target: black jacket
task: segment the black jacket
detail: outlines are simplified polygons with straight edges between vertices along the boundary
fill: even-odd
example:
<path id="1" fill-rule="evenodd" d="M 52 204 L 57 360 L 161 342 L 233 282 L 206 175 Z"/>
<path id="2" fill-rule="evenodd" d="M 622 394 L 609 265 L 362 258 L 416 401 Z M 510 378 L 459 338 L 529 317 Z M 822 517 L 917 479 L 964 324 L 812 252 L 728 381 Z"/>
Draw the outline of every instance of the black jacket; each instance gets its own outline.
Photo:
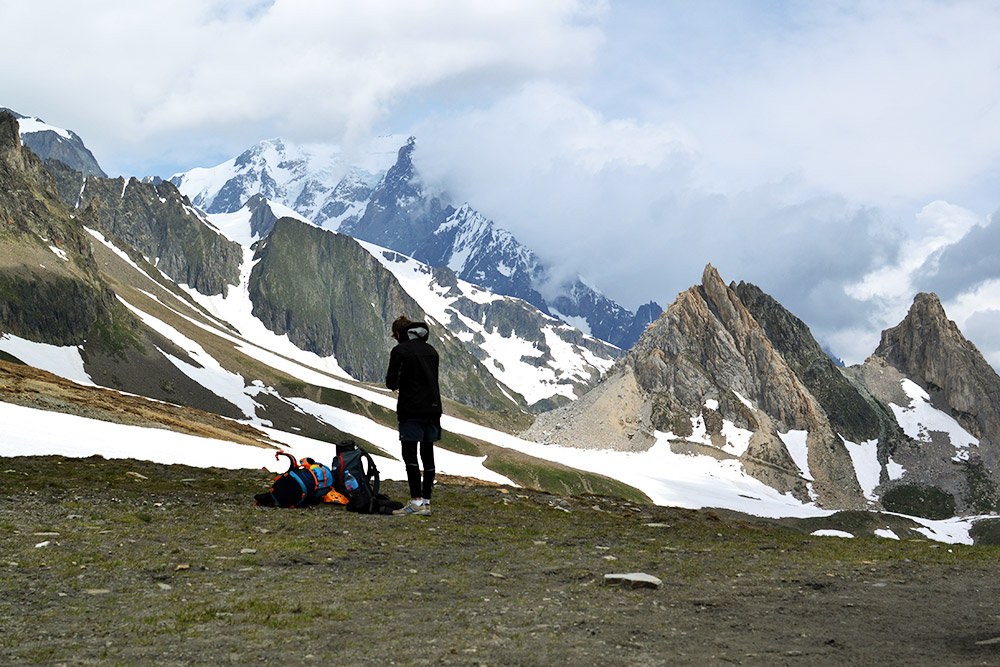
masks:
<path id="1" fill-rule="evenodd" d="M 438 378 L 439 357 L 435 349 L 428 343 L 429 329 L 425 323 L 419 322 L 409 324 L 403 332 L 403 339 L 391 351 L 385 384 L 389 389 L 398 390 L 397 411 L 397 418 L 401 421 L 409 419 L 438 419 L 442 413 L 442 406 Z"/>

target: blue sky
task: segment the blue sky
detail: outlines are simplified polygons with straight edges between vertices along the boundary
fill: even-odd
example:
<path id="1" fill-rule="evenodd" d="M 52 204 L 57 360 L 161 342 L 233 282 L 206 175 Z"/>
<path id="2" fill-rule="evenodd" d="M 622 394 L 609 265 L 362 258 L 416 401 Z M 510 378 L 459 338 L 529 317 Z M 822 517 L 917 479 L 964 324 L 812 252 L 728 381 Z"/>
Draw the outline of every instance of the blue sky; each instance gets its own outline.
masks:
<path id="1" fill-rule="evenodd" d="M 220 163 L 262 139 L 334 143 L 349 149 L 374 134 L 416 134 L 418 166 L 567 273 L 578 272 L 630 309 L 652 298 L 664 305 L 699 279 L 705 263 L 712 262 L 727 280 L 755 282 L 807 322 L 821 341 L 852 363 L 873 352 L 880 330 L 899 322 L 917 290 L 940 291 L 948 312 L 997 366 L 1000 359 L 1000 270 L 987 251 L 966 269 L 969 255 L 998 239 L 989 219 L 1000 203 L 1000 4 L 988 0 L 827 2 L 508 0 L 502 3 L 428 0 L 348 2 L 39 2 L 0 3 L 0 25 L 15 26 L 0 46 L 8 66 L 0 72 L 0 104 L 78 132 L 109 174 L 162 175 Z"/>

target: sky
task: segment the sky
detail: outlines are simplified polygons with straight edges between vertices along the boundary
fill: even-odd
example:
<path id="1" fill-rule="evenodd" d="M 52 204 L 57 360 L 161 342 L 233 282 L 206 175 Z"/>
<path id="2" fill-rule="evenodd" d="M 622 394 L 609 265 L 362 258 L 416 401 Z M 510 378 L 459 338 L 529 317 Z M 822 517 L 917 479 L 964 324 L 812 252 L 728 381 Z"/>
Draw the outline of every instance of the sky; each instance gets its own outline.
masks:
<path id="1" fill-rule="evenodd" d="M 566 0 L 485 2 L 468 0 L 215 2 L 188 0 L 163 3 L 0 0 L 0 25 L 11 26 L 0 45 L 7 64 L 0 72 L 0 105 L 78 132 L 109 175 L 166 175 L 221 163 L 266 138 L 337 144 L 348 152 L 374 135 L 400 134 L 417 136 L 416 163 L 421 172 L 510 231 L 560 272 L 579 274 L 631 310 L 652 299 L 666 306 L 712 263 L 727 281 L 754 282 L 806 322 L 823 345 L 849 363 L 860 363 L 876 348 L 881 330 L 899 323 L 917 291 L 938 292 L 948 313 L 996 368 L 1000 362 L 1000 227 L 991 221 L 1000 201 L 1000 2 L 968 1 Z"/>

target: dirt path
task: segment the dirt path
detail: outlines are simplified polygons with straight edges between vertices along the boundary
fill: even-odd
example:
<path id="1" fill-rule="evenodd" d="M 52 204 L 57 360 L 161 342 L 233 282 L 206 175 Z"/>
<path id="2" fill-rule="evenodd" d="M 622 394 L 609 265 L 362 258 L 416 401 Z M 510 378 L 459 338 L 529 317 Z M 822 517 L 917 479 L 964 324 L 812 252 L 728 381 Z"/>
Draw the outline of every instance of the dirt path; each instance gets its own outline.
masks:
<path id="1" fill-rule="evenodd" d="M 821 538 L 698 512 L 633 505 L 599 497 L 567 498 L 513 489 L 440 484 L 431 518 L 358 516 L 328 506 L 291 511 L 253 507 L 252 495 L 270 482 L 266 473 L 170 467 L 132 461 L 70 460 L 51 458 L 0 458 L 0 664 L 292 664 L 633 665 L 998 664 L 1000 655 L 998 548 L 951 546 L 922 541 Z M 644 572 L 662 579 L 659 589 L 626 590 L 603 584 L 605 573 Z M 402 485 L 389 483 L 384 490 L 401 498 Z"/>

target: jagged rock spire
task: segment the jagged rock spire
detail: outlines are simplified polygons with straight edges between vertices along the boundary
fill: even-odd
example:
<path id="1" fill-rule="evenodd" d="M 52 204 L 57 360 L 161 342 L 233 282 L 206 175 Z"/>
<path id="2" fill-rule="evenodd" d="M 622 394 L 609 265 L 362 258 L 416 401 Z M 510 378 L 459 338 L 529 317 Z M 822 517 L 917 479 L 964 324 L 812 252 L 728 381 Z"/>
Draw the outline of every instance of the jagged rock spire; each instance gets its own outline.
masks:
<path id="1" fill-rule="evenodd" d="M 1000 378 L 972 342 L 966 339 L 954 321 L 949 320 L 937 295 L 932 293 L 919 293 L 904 320 L 896 327 L 883 331 L 879 345 L 873 356 L 878 357 L 919 383 L 943 401 L 962 425 L 979 438 L 995 438 L 995 434 L 1000 433 Z"/>

